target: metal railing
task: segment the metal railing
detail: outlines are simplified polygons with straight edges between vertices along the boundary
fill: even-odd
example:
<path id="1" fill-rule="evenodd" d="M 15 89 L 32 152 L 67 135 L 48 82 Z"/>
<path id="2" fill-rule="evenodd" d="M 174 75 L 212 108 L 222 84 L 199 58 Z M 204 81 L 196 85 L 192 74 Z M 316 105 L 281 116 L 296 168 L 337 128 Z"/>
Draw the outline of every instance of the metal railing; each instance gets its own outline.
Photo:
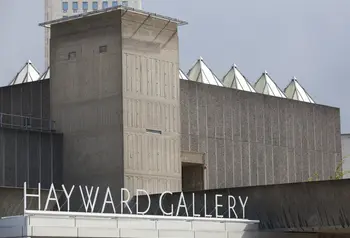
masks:
<path id="1" fill-rule="evenodd" d="M 55 131 L 55 122 L 51 120 L 47 119 L 31 117 L 27 116 L 16 115 L 12 114 L 0 113 L 0 127 L 13 128 L 30 130 L 43 131 Z"/>

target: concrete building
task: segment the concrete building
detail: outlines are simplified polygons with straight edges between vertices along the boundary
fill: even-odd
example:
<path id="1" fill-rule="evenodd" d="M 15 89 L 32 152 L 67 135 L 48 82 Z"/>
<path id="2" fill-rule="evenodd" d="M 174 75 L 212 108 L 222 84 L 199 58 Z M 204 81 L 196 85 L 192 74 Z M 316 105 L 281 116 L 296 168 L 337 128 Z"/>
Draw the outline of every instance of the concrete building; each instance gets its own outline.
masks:
<path id="1" fill-rule="evenodd" d="M 342 134 L 341 136 L 342 148 L 343 162 L 343 166 L 344 178 L 350 178 L 350 134 Z"/>
<path id="2" fill-rule="evenodd" d="M 167 191 L 182 191 L 299 182 L 306 181 L 316 173 L 321 180 L 326 180 L 334 175 L 335 169 L 341 160 L 340 119 L 339 109 L 308 102 L 302 102 L 299 97 L 289 99 L 285 96 L 271 96 L 277 91 L 279 95 L 284 95 L 267 73 L 263 74 L 258 83 L 260 91 L 250 87 L 246 90 L 237 84 L 251 85 L 237 69 L 233 69 L 233 79 L 227 78 L 229 87 L 225 87 L 203 60 L 199 59 L 191 70 L 188 76 L 179 70 L 178 25 L 187 24 L 180 20 L 121 6 L 120 7 L 96 11 L 55 20 L 42 24 L 51 30 L 51 58 L 50 67 L 36 82 L 11 86 L 2 96 L 0 112 L 8 114 L 42 119 L 37 126 L 42 129 L 44 121 L 55 121 L 55 130 L 49 133 L 63 133 L 63 146 L 61 150 L 63 169 L 58 166 L 52 169 L 61 170 L 63 182 L 67 185 L 78 184 L 103 187 L 110 186 L 114 192 L 125 186 L 132 192 L 141 187 L 151 193 Z M 28 93 L 28 87 L 40 90 Z"/>
<path id="3" fill-rule="evenodd" d="M 78 14 L 83 14 L 88 12 L 107 8 L 116 6 L 121 5 L 137 9 L 142 9 L 142 0 L 45 0 L 45 21 L 49 21 Z M 47 28 L 45 31 L 45 64 L 47 68 L 49 65 L 49 55 L 50 49 L 49 45 L 50 37 L 50 32 Z"/>

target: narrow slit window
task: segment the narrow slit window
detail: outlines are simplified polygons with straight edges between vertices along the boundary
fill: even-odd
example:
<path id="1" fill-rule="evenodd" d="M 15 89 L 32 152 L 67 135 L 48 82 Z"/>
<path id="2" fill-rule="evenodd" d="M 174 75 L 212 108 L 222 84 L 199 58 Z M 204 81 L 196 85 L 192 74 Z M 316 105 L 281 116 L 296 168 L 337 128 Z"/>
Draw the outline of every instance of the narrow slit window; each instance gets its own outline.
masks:
<path id="1" fill-rule="evenodd" d="M 75 60 L 76 58 L 76 53 L 74 50 L 73 52 L 69 52 L 68 55 L 68 60 Z"/>
<path id="2" fill-rule="evenodd" d="M 103 53 L 107 52 L 107 45 L 102 45 L 104 46 L 99 46 L 99 53 Z"/>
<path id="3" fill-rule="evenodd" d="M 156 134 L 162 134 L 162 131 L 158 130 L 150 129 L 146 129 L 146 132 Z"/>

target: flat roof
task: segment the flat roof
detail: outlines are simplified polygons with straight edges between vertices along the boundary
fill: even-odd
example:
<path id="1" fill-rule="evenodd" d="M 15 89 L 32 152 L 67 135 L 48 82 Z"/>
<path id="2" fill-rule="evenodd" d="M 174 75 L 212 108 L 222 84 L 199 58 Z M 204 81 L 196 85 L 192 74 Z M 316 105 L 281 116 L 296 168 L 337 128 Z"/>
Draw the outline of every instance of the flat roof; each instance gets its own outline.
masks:
<path id="1" fill-rule="evenodd" d="M 179 25 L 184 25 L 189 24 L 185 21 L 184 21 L 174 18 L 169 17 L 154 13 L 144 11 L 129 7 L 124 6 L 120 6 L 105 8 L 106 9 L 97 10 L 80 14 L 78 14 L 67 17 L 60 18 L 58 19 L 45 22 L 39 24 L 39 26 L 48 27 L 52 25 L 70 21 L 78 19 L 92 16 L 104 13 L 109 12 L 120 10 L 124 10 L 124 14 L 127 12 L 131 12 L 159 19 L 175 23 Z"/>

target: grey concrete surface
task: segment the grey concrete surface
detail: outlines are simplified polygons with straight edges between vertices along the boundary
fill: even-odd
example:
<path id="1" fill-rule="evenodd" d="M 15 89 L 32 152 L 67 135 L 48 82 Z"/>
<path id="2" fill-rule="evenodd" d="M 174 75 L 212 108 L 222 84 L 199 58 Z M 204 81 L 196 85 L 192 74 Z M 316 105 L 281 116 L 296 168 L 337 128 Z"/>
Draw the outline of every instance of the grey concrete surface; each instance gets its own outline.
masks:
<path id="1" fill-rule="evenodd" d="M 188 81 L 180 80 L 181 92 L 180 98 L 181 102 L 181 151 L 206 152 L 208 189 L 227 187 L 287 183 L 306 181 L 316 173 L 318 174 L 320 179 L 328 179 L 334 175 L 335 169 L 341 160 L 340 123 L 339 109 L 325 106 L 305 103 L 297 101 L 241 91 Z"/>
<path id="2" fill-rule="evenodd" d="M 68 185 L 87 185 L 98 186 L 102 189 L 109 185 L 114 192 L 113 196 L 120 197 L 119 190 L 124 184 L 123 134 L 122 85 L 121 12 L 110 12 L 103 14 L 84 18 L 51 26 L 51 77 L 50 81 L 51 103 L 51 118 L 56 121 L 57 130 L 64 133 L 63 170 L 64 183 Z M 100 47 L 107 46 L 107 52 L 100 52 Z M 71 208 L 74 210 L 74 203 Z"/>
<path id="3" fill-rule="evenodd" d="M 344 178 L 350 178 L 350 134 L 344 134 L 342 135 L 341 136 L 342 148 L 343 168 Z"/>

